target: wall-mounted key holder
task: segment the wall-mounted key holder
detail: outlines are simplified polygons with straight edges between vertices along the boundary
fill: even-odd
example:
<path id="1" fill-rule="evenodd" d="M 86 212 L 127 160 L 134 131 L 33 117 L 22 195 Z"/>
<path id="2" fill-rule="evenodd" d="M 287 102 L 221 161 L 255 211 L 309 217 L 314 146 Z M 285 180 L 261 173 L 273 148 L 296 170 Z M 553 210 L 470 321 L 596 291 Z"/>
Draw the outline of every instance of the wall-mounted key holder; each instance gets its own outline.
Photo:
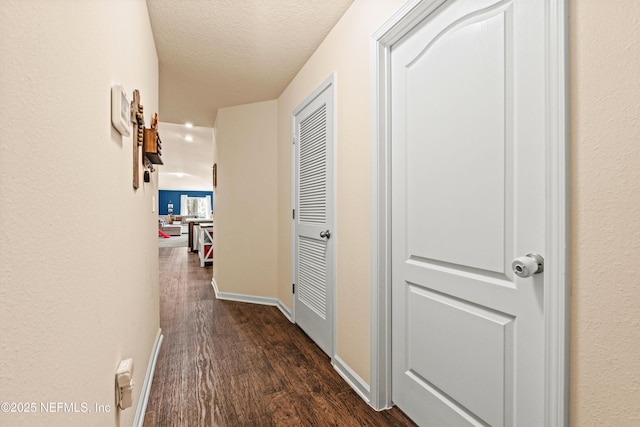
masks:
<path id="1" fill-rule="evenodd" d="M 158 113 L 154 114 L 150 128 L 145 128 L 144 112 L 143 105 L 140 104 L 140 94 L 138 90 L 134 90 L 133 97 L 130 108 L 130 120 L 133 125 L 133 185 L 134 189 L 138 189 L 140 185 L 140 163 L 145 169 L 143 175 L 143 179 L 145 183 L 151 182 L 150 173 L 155 172 L 154 164 L 163 164 L 161 157 L 161 141 L 158 135 Z M 143 153 L 142 159 L 140 155 L 141 148 Z"/>

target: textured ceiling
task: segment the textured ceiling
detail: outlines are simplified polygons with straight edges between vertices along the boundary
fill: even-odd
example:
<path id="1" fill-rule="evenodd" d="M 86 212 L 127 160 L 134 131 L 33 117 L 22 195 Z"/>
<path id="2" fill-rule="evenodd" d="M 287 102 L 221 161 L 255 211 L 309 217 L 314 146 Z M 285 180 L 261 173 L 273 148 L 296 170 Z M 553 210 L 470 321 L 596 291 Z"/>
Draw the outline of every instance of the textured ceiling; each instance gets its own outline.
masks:
<path id="1" fill-rule="evenodd" d="M 268 100 L 277 98 L 354 0 L 146 0 L 160 64 L 160 119 L 164 122 L 178 123 L 191 122 L 198 126 L 212 126 L 218 108 Z"/>

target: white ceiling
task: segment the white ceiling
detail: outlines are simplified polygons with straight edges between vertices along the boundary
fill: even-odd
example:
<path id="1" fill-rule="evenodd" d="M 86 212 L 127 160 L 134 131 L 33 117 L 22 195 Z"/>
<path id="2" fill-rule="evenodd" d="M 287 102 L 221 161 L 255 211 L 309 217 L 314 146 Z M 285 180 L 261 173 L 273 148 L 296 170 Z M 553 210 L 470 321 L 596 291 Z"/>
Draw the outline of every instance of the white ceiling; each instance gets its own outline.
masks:
<path id="1" fill-rule="evenodd" d="M 160 96 L 159 117 L 163 122 L 176 123 L 191 122 L 199 126 L 213 126 L 218 108 L 274 99 L 278 97 L 351 4 L 352 0 L 146 0 L 160 64 Z"/>
<path id="2" fill-rule="evenodd" d="M 209 127 L 194 127 L 189 129 L 182 125 L 163 122 L 159 122 L 158 131 L 162 144 L 162 159 L 164 164 L 157 166 L 159 177 L 159 189 L 166 190 L 212 191 L 213 141 L 213 129 Z M 191 135 L 194 140 L 190 142 L 185 140 L 185 135 Z"/>

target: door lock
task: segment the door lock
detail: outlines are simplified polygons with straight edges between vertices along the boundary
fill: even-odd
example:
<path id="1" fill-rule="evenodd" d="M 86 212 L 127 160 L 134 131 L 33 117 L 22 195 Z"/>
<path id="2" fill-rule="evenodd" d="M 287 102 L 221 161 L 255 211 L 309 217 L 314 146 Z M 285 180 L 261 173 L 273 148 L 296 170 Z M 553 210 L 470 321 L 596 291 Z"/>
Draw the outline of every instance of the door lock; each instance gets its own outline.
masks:
<path id="1" fill-rule="evenodd" d="M 321 238 L 325 238 L 329 239 L 331 235 L 330 230 L 328 230 L 320 232 L 320 236 Z"/>
<path id="2" fill-rule="evenodd" d="M 512 268 L 514 273 L 518 276 L 524 278 L 543 272 L 544 268 L 544 260 L 542 256 L 534 253 L 530 253 L 525 256 L 516 258 L 512 263 Z"/>

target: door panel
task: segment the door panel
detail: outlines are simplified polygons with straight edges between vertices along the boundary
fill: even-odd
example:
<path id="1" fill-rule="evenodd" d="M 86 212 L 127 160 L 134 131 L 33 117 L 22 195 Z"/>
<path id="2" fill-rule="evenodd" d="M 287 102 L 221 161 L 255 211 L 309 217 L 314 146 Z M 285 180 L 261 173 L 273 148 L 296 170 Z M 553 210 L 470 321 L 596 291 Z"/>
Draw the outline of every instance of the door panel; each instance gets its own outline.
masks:
<path id="1" fill-rule="evenodd" d="M 295 171 L 295 207 L 296 214 L 294 220 L 294 282 L 296 286 L 294 306 L 294 317 L 296 322 L 316 343 L 327 355 L 332 356 L 333 270 L 333 241 L 319 235 L 327 230 L 332 230 L 333 220 L 332 216 L 333 196 L 332 192 L 333 104 L 332 86 L 330 85 L 309 98 L 294 114 L 293 125 L 294 129 Z"/>
<path id="2" fill-rule="evenodd" d="M 511 272 L 511 260 L 531 252 L 543 253 L 545 232 L 544 165 L 544 99 L 543 58 L 544 3 L 524 0 L 447 0 L 391 49 L 392 328 L 392 379 L 393 401 L 420 425 L 449 425 L 534 426 L 543 424 L 543 273 L 522 280 Z"/>
<path id="3" fill-rule="evenodd" d="M 486 307 L 477 305 L 419 286 L 410 284 L 406 287 L 407 318 L 412 320 L 407 326 L 407 370 L 416 381 L 450 396 L 455 396 L 457 403 L 491 425 L 500 425 L 505 403 L 505 386 L 513 383 L 513 317 Z M 482 384 L 481 388 L 469 387 L 471 377 L 477 384 Z"/>
<path id="4" fill-rule="evenodd" d="M 436 35 L 439 39 L 433 42 L 405 67 L 407 118 L 407 201 L 409 205 L 407 220 L 410 252 L 422 257 L 504 273 L 505 220 L 504 216 L 505 200 L 505 161 L 504 14 L 499 14 L 485 20 Z M 482 31 L 483 37 L 470 37 L 468 33 Z M 438 200 L 438 209 L 431 208 L 433 200 Z M 428 126 L 424 125 L 424 117 L 429 118 Z"/>

